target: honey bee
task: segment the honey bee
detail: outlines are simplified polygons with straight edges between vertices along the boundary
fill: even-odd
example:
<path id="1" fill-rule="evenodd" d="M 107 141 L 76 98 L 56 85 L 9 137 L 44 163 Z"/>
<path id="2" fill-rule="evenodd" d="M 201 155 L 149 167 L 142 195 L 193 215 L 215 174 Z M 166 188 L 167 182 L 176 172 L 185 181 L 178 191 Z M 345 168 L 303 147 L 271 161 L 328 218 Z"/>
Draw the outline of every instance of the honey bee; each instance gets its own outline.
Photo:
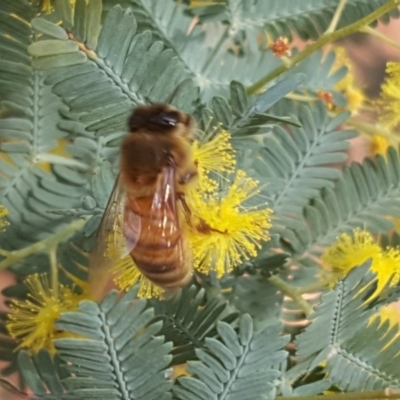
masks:
<path id="1" fill-rule="evenodd" d="M 136 107 L 128 120 L 129 133 L 124 137 L 120 152 L 120 171 L 99 228 L 89 267 L 89 284 L 92 294 L 98 298 L 102 296 L 110 276 L 110 270 L 117 258 L 124 257 L 129 254 L 142 274 L 156 285 L 170 292 L 186 284 L 192 277 L 192 257 L 185 232 L 181 226 L 180 219 L 183 213 L 186 218 L 190 218 L 190 212 L 184 200 L 184 195 L 189 185 L 197 181 L 197 167 L 191 152 L 194 128 L 194 120 L 191 116 L 181 112 L 166 104 L 154 104 Z M 115 255 L 104 257 L 106 247 L 118 249 Z"/>

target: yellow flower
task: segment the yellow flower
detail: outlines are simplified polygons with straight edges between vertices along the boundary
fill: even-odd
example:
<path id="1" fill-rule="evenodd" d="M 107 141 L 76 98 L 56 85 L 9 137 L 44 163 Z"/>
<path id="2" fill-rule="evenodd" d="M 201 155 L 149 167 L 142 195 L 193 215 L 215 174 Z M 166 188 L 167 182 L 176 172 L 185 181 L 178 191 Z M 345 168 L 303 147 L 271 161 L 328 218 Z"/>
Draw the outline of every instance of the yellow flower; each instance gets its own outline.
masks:
<path id="1" fill-rule="evenodd" d="M 354 64 L 348 56 L 346 50 L 340 46 L 335 49 L 336 58 L 333 70 L 334 71 L 344 66 L 348 68 L 347 74 L 338 82 L 335 85 L 335 89 L 340 92 L 345 96 L 347 100 L 347 104 L 346 109 L 352 111 L 352 113 L 356 113 L 360 110 L 366 99 L 364 92 L 359 88 L 357 86 L 355 70 Z"/>
<path id="2" fill-rule="evenodd" d="M 370 258 L 377 260 L 381 253 L 381 247 L 373 241 L 373 239 L 369 233 L 365 231 L 355 230 L 353 236 L 346 233 L 341 234 L 333 245 L 325 249 L 325 250 L 321 258 L 323 262 L 332 267 L 336 272 L 342 272 L 344 276 L 353 268 L 360 265 Z"/>
<path id="3" fill-rule="evenodd" d="M 387 331 L 388 331 L 395 327 L 398 332 L 392 339 L 385 347 L 386 348 L 392 344 L 399 339 L 400 323 L 400 303 L 393 303 L 378 309 L 380 310 L 370 318 L 369 323 L 370 324 L 377 318 L 381 318 L 380 325 L 381 326 L 387 321 L 389 322 L 389 326 Z"/>
<path id="4" fill-rule="evenodd" d="M 370 300 L 379 295 L 386 285 L 395 285 L 399 283 L 400 279 L 400 250 L 396 248 L 388 248 L 384 250 L 377 244 L 374 241 L 370 233 L 365 231 L 355 230 L 352 237 L 346 233 L 341 234 L 333 245 L 326 249 L 321 257 L 324 263 L 331 266 L 335 272 L 342 276 L 346 275 L 350 270 L 362 264 L 369 259 L 373 259 L 370 269 L 376 274 L 377 286 L 374 293 L 371 295 Z"/>
<path id="5" fill-rule="evenodd" d="M 385 136 L 379 134 L 375 134 L 372 138 L 371 145 L 373 155 L 374 154 L 381 154 L 385 155 L 388 147 L 390 146 L 390 144 L 388 140 Z"/>
<path id="6" fill-rule="evenodd" d="M 8 214 L 8 210 L 3 206 L 0 205 L 0 230 L 4 230 L 9 224 L 9 223 L 5 218 Z"/>
<path id="7" fill-rule="evenodd" d="M 389 62 L 387 66 L 386 72 L 389 76 L 381 86 L 381 95 L 377 103 L 380 109 L 380 119 L 383 125 L 389 129 L 397 126 L 400 121 L 400 63 Z"/>
<path id="8" fill-rule="evenodd" d="M 202 140 L 202 142 L 196 141 L 192 144 L 193 157 L 198 167 L 200 190 L 213 191 L 217 186 L 216 182 L 212 180 L 208 175 L 211 173 L 218 175 L 225 173 L 231 173 L 234 171 L 235 163 L 235 152 L 230 142 L 231 136 L 227 131 L 222 130 L 209 141 Z"/>
<path id="9" fill-rule="evenodd" d="M 43 0 L 42 3 L 42 12 L 47 14 L 51 13 L 53 9 L 51 0 Z"/>
<path id="10" fill-rule="evenodd" d="M 238 171 L 235 180 L 229 188 L 225 196 L 220 197 L 216 192 L 209 194 L 195 193 L 190 199 L 195 228 L 189 230 L 189 239 L 193 255 L 194 268 L 206 273 L 214 269 L 219 277 L 230 271 L 241 262 L 257 255 L 257 250 L 261 248 L 261 242 L 269 241 L 270 218 L 272 210 L 268 208 L 259 208 L 247 206 L 243 204 L 259 193 L 257 182 L 250 178 L 242 171 Z"/>
<path id="11" fill-rule="evenodd" d="M 131 287 L 139 282 L 139 290 L 137 296 L 140 297 L 150 298 L 155 297 L 160 297 L 164 290 L 155 285 L 143 275 L 136 265 L 129 254 L 125 257 L 120 259 L 113 268 L 113 272 L 117 275 L 114 279 L 115 284 L 122 290 L 129 290 Z"/>
<path id="12" fill-rule="evenodd" d="M 19 348 L 25 348 L 33 354 L 38 352 L 43 348 L 45 348 L 54 354 L 55 350 L 52 340 L 58 338 L 66 336 L 67 334 L 58 330 L 54 323 L 60 317 L 61 313 L 76 310 L 80 301 L 84 298 L 84 296 L 75 294 L 71 289 L 63 285 L 58 285 L 57 293 L 50 287 L 47 275 L 43 274 L 35 274 L 30 276 L 24 281 L 29 290 L 28 298 L 25 300 L 12 300 L 10 307 L 13 312 L 8 315 L 7 328 L 11 336 L 15 338 L 19 341 Z"/>
<path id="13" fill-rule="evenodd" d="M 53 11 L 52 0 L 43 0 L 42 3 L 42 12 L 48 14 L 52 12 Z M 70 0 L 69 2 L 71 5 L 73 9 L 76 1 L 76 0 Z"/>

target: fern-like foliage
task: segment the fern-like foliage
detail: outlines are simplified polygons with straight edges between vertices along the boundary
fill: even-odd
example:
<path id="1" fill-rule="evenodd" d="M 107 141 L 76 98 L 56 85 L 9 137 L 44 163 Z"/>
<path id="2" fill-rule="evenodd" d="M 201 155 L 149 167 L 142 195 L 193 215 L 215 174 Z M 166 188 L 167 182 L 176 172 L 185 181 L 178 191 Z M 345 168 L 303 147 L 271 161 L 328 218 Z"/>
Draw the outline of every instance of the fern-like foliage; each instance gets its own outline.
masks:
<path id="1" fill-rule="evenodd" d="M 155 320 L 163 320 L 163 327 L 160 333 L 165 336 L 166 340 L 173 340 L 174 347 L 171 353 L 173 356 L 172 364 L 180 364 L 189 360 L 195 358 L 195 349 L 204 348 L 206 338 L 215 334 L 215 324 L 224 317 L 224 321 L 233 322 L 237 317 L 237 313 L 226 315 L 227 303 L 222 299 L 217 297 L 206 301 L 204 289 L 199 289 L 193 286 L 182 290 L 171 300 L 161 302 L 157 301 L 153 303 L 156 315 Z"/>
<path id="2" fill-rule="evenodd" d="M 205 109 L 203 115 L 199 118 L 202 124 L 202 128 L 206 130 L 207 126 L 214 125 L 221 124 L 222 127 L 230 132 L 232 136 L 234 146 L 240 145 L 240 139 L 245 138 L 245 143 L 240 146 L 245 148 L 248 145 L 247 136 L 257 134 L 265 128 L 278 122 L 296 124 L 296 122 L 287 117 L 268 114 L 267 111 L 276 103 L 283 99 L 285 95 L 299 87 L 304 80 L 304 74 L 296 74 L 284 81 L 279 82 L 260 95 L 252 97 L 247 96 L 244 86 L 239 81 L 232 81 L 229 86 L 230 98 L 229 100 L 221 96 L 215 96 L 212 100 L 212 111 Z"/>
<path id="3" fill-rule="evenodd" d="M 120 139 L 126 132 L 126 119 L 135 104 L 151 101 L 158 102 L 170 102 L 178 108 L 188 112 L 192 111 L 193 103 L 197 98 L 197 89 L 171 50 L 165 49 L 162 42 L 153 40 L 151 32 L 136 33 L 136 21 L 131 9 L 125 11 L 119 6 L 113 7 L 102 22 L 102 1 L 87 2 L 78 0 L 74 15 L 68 1 L 55 2 L 55 11 L 62 21 L 61 27 L 45 18 L 36 18 L 34 26 L 36 32 L 40 33 L 41 40 L 29 47 L 29 52 L 33 56 L 35 68 L 52 68 L 45 80 L 52 90 L 68 107 L 58 125 L 60 129 L 73 140 L 66 148 L 80 167 L 55 165 L 53 169 L 54 174 L 57 178 L 77 186 L 84 185 L 79 197 L 90 195 L 90 187 L 87 183 L 93 173 L 98 172 L 103 161 L 116 162 L 119 148 Z M 78 215 L 67 210 L 79 209 L 82 204 L 76 203 L 69 207 L 59 203 L 58 211 L 63 211 L 63 215 Z M 84 198 L 84 207 L 87 215 L 91 208 Z M 114 35 L 110 35 L 115 29 L 118 25 L 118 32 Z M 82 17 L 82 13 L 91 17 L 86 19 Z M 93 223 L 92 230 L 98 226 Z"/>
<path id="4" fill-rule="evenodd" d="M 289 254 L 285 253 L 276 254 L 274 251 L 279 245 L 279 236 L 273 235 L 270 241 L 265 244 L 257 257 L 250 261 L 246 261 L 231 273 L 225 275 L 218 280 L 212 275 L 209 277 L 203 277 L 208 299 L 221 296 L 228 301 L 229 310 L 251 315 L 256 323 L 267 319 L 272 320 L 279 318 L 283 301 L 283 294 L 273 285 L 267 280 L 273 275 L 277 275 L 283 271 Z"/>
<path id="5" fill-rule="evenodd" d="M 339 0 L 330 0 L 322 3 L 317 0 L 310 0 L 294 3 L 290 0 L 286 0 L 278 3 L 273 0 L 227 0 L 225 4 L 195 8 L 190 11 L 199 16 L 205 22 L 217 20 L 226 23 L 231 32 L 250 41 L 253 49 L 257 49 L 256 36 L 265 30 L 273 37 L 283 36 L 291 38 L 294 32 L 303 39 L 317 39 L 328 27 L 339 4 Z M 339 27 L 344 27 L 362 18 L 384 4 L 385 0 L 351 0 L 346 3 L 343 15 L 339 23 Z M 391 16 L 399 16 L 398 11 L 391 12 Z M 387 21 L 389 16 L 384 16 L 382 20 Z"/>
<path id="6" fill-rule="evenodd" d="M 35 56 L 37 66 L 58 67 L 49 77 L 47 82 L 53 86 L 53 91 L 65 101 L 79 120 L 85 124 L 87 130 L 94 131 L 99 134 L 121 130 L 125 132 L 125 120 L 133 105 L 149 101 L 168 102 L 185 111 L 192 112 L 192 103 L 197 97 L 197 91 L 185 73 L 183 68 L 171 50 L 165 50 L 161 41 L 154 42 L 151 33 L 147 31 L 136 35 L 136 21 L 131 9 L 125 11 L 119 6 L 115 6 L 109 12 L 101 28 L 99 18 L 81 19 L 77 6 L 72 30 L 70 34 L 71 40 L 43 40 L 30 47 L 30 53 Z M 101 14 L 101 2 L 90 2 L 78 1 L 79 7 L 84 7 L 88 15 Z M 61 47 L 68 45 L 69 53 L 59 53 L 57 49 Z M 63 15 L 64 25 L 67 25 L 68 15 Z M 114 31 L 117 26 L 117 31 L 110 37 L 110 32 Z M 149 64 L 153 66 L 149 74 L 148 68 Z"/>
<path id="7" fill-rule="evenodd" d="M 104 399 L 153 399 L 157 397 L 163 399 L 171 398 L 169 391 L 172 383 L 166 379 L 166 369 L 172 357 L 168 354 L 172 347 L 172 343 L 165 343 L 164 338 L 156 335 L 162 326 L 161 322 L 149 324 L 154 314 L 153 309 L 146 309 L 146 300 L 134 300 L 137 290 L 132 290 L 119 300 L 116 292 L 112 292 L 98 305 L 93 302 L 85 301 L 81 303 L 78 311 L 74 313 L 64 313 L 58 323 L 59 328 L 78 335 L 83 338 L 66 338 L 55 341 L 59 356 L 68 364 L 68 369 L 73 376 L 64 381 L 69 393 L 75 395 L 79 398 L 86 400 L 89 396 Z"/>
<path id="8" fill-rule="evenodd" d="M 19 352 L 18 357 L 19 366 L 25 380 L 30 389 L 36 394 L 35 399 L 49 400 L 55 398 L 63 400 L 71 397 L 65 394 L 66 388 L 62 381 L 62 380 L 68 378 L 69 374 L 65 367 L 61 365 L 61 361 L 58 356 L 54 358 L 45 350 L 41 350 L 36 356 L 31 357 L 28 352 L 24 351 Z"/>
<path id="9" fill-rule="evenodd" d="M 312 199 L 303 211 L 304 219 L 284 218 L 285 228 L 279 230 L 283 239 L 296 254 L 298 260 L 309 254 L 319 255 L 323 247 L 331 244 L 340 233 L 349 232 L 358 227 L 377 233 L 384 232 L 393 228 L 394 223 L 390 216 L 399 217 L 400 164 L 398 152 L 393 148 L 389 148 L 385 157 L 381 155 L 365 160 L 363 164 L 355 163 L 343 170 L 343 175 L 335 184 L 332 189 L 324 188 L 319 195 Z"/>
<path id="10" fill-rule="evenodd" d="M 13 6 L 10 2 L 3 2 L 0 8 L 0 17 L 2 21 L 0 31 L 0 45 L 2 56 L 0 67 L 0 81 L 2 89 L 0 95 L 2 117 L 0 123 L 1 150 L 7 153 L 8 158 L 0 158 L 1 177 L 0 182 L 2 202 L 8 209 L 11 225 L 6 235 L 2 235 L 2 247 L 14 249 L 38 240 L 57 230 L 63 223 L 68 222 L 68 218 L 48 213 L 56 203 L 63 207 L 70 208 L 77 204 L 79 193 L 77 186 L 72 191 L 69 182 L 64 182 L 44 169 L 43 165 L 51 160 L 58 163 L 72 162 L 60 156 L 54 156 L 51 152 L 58 146 L 58 140 L 66 134 L 57 127 L 61 102 L 44 83 L 47 74 L 34 70 L 26 49 L 32 44 L 33 32 L 29 21 L 34 14 L 31 6 L 23 2 Z"/>
<path id="11" fill-rule="evenodd" d="M 288 336 L 278 336 L 280 332 L 280 326 L 276 325 L 265 328 L 258 331 L 254 329 L 252 319 L 246 314 L 240 317 L 238 331 L 234 330 L 231 325 L 223 322 L 218 322 L 217 329 L 220 339 L 206 338 L 206 348 L 195 350 L 199 361 L 188 361 L 188 372 L 193 376 L 179 378 L 177 383 L 173 388 L 176 398 L 184 400 L 211 399 L 225 400 L 238 398 L 251 399 L 266 399 L 273 395 L 279 381 L 281 364 L 285 364 L 287 353 L 282 349 L 289 340 Z"/>
<path id="12" fill-rule="evenodd" d="M 324 294 L 321 299 L 321 303 L 310 317 L 311 324 L 305 331 L 296 338 L 298 357 L 305 359 L 312 358 L 309 371 L 322 363 L 326 364 L 324 369 L 334 385 L 345 391 L 364 391 L 400 387 L 400 372 L 397 366 L 399 362 L 399 341 L 392 341 L 398 332 L 397 327 L 391 327 L 388 321 L 384 322 L 378 317 L 371 322 L 370 318 L 376 310 L 365 301 L 374 289 L 370 284 L 373 277 L 372 273 L 368 271 L 369 261 L 363 266 L 355 269 L 344 279 L 338 283 L 334 290 Z"/>
<path id="13" fill-rule="evenodd" d="M 227 97 L 230 82 L 235 79 L 246 85 L 250 85 L 280 65 L 280 61 L 268 50 L 257 51 L 242 57 L 238 57 L 229 50 L 229 45 L 236 34 L 226 35 L 226 27 L 222 24 L 209 26 L 193 25 L 193 18 L 185 12 L 185 5 L 172 1 L 160 2 L 156 0 L 130 0 L 122 3 L 123 6 L 131 8 L 136 18 L 138 32 L 151 31 L 153 35 L 163 42 L 166 47 L 172 50 L 185 67 L 187 72 L 201 89 L 201 99 L 207 103 L 215 95 Z M 333 74 L 331 73 L 332 63 L 335 57 L 333 51 L 325 58 L 322 52 L 316 52 L 284 76 L 299 72 L 305 73 L 306 77 L 300 90 L 304 93 L 314 93 L 319 90 L 325 90 L 333 93 L 336 104 L 343 106 L 344 100 L 333 86 L 345 74 L 345 67 Z M 213 50 L 219 42 L 225 40 L 225 44 L 219 52 Z M 105 1 L 105 8 L 111 8 L 113 2 Z M 256 37 L 251 36 L 251 41 Z"/>
<path id="14" fill-rule="evenodd" d="M 208 330 L 209 321 L 215 321 L 221 311 L 221 307 L 206 310 L 202 312 L 196 311 L 203 299 L 203 293 L 193 287 L 176 298 L 174 316 L 186 317 L 186 324 L 191 318 L 194 329 L 202 330 L 205 336 L 204 343 L 195 350 L 196 360 L 189 361 L 181 354 L 182 362 L 188 361 L 188 371 L 192 377 L 180 377 L 174 385 L 166 377 L 166 368 L 173 357 L 169 354 L 173 345 L 165 342 L 164 336 L 158 336 L 162 323 L 153 319 L 154 310 L 146 307 L 146 300 L 135 300 L 136 293 L 134 289 L 118 300 L 116 292 L 112 292 L 98 305 L 89 301 L 82 301 L 77 312 L 64 313 L 57 324 L 59 328 L 77 336 L 55 340 L 58 356 L 52 359 L 46 351 L 39 352 L 37 356 L 31 357 L 25 352 L 19 353 L 19 363 L 28 385 L 39 400 L 49 400 L 53 398 L 82 400 L 90 398 L 111 399 L 120 398 L 129 400 L 138 399 L 172 399 L 171 387 L 176 399 L 230 399 L 239 396 L 246 399 L 265 399 L 276 391 L 280 375 L 286 364 L 287 352 L 283 349 L 290 337 L 280 335 L 281 324 L 274 324 L 257 329 L 249 315 L 242 315 L 233 328 L 227 318 L 215 324 L 213 330 Z M 189 294 L 193 300 L 187 308 L 178 300 Z M 175 345 L 179 345 L 179 335 L 172 335 Z M 193 319 L 189 315 L 192 310 L 196 313 Z M 160 332 L 169 332 L 168 327 Z M 247 392 L 251 386 L 251 397 Z"/>
<path id="15" fill-rule="evenodd" d="M 199 138 L 206 141 L 224 130 L 230 132 L 237 167 L 260 183 L 260 191 L 239 209 L 245 213 L 263 204 L 273 208 L 271 240 L 261 248 L 253 247 L 258 254 L 219 279 L 214 272 L 204 275 L 197 270 L 190 286 L 182 289 L 171 299 L 139 300 L 135 288 L 121 296 L 112 290 L 100 304 L 85 299 L 76 311 L 63 313 L 55 325 L 64 335 L 55 341 L 56 354 L 15 351 L 18 343 L 9 337 L 3 313 L 0 322 L 0 359 L 8 363 L 2 374 L 12 374 L 18 364 L 22 379 L 38 400 L 137 399 L 271 399 L 277 396 L 314 396 L 330 389 L 345 391 L 400 388 L 397 329 L 373 314 L 399 298 L 400 287 L 388 287 L 372 302 L 365 301 L 374 289 L 376 276 L 367 271 L 368 265 L 355 269 L 332 290 L 324 289 L 322 297 L 306 301 L 300 297 L 305 287 L 295 288 L 314 279 L 320 252 L 340 234 L 360 226 L 374 233 L 385 233 L 394 226 L 391 217 L 400 217 L 400 159 L 396 150 L 341 169 L 337 166 L 347 161 L 348 142 L 357 132 L 342 128 L 350 113 L 337 111 L 347 106 L 345 97 L 335 88 L 348 70 L 337 66 L 335 51 L 316 51 L 294 66 L 273 55 L 260 34 L 273 39 L 279 36 L 318 39 L 330 24 L 340 0 L 303 0 L 299 2 L 267 0 L 220 0 L 217 6 L 192 8 L 189 1 L 159 0 L 55 0 L 49 1 L 1 0 L 0 9 L 0 204 L 8 207 L 10 226 L 0 237 L 0 263 L 17 273 L 17 284 L 2 291 L 7 297 L 40 302 L 22 281 L 26 275 L 53 270 L 48 282 L 66 285 L 77 293 L 84 294 L 91 245 L 115 181 L 121 139 L 126 133 L 126 118 L 135 105 L 166 101 L 196 118 Z M 347 0 L 338 27 L 348 26 L 384 4 L 385 0 Z M 330 114 L 323 103 L 315 100 L 320 90 L 331 93 L 335 107 Z M 395 234 L 380 237 L 382 247 L 399 245 L 399 235 Z M 31 308 L 23 317 L 35 323 L 48 320 Z M 262 89 L 255 91 L 255 82 L 273 76 Z M 57 302 L 55 285 L 44 300 Z M 381 18 L 383 22 L 399 13 L 395 11 Z M 303 334 L 296 323 L 303 319 Z M 311 316 L 308 311 L 319 302 Z"/>
<path id="16" fill-rule="evenodd" d="M 259 274 L 252 275 L 246 275 L 242 276 L 228 275 L 219 280 L 217 288 L 221 291 L 225 298 L 229 303 L 231 309 L 236 310 L 242 314 L 246 313 L 252 316 L 255 322 L 257 323 L 266 319 L 271 320 L 280 318 L 281 307 L 283 303 L 283 294 L 264 277 Z M 209 291 L 211 293 L 216 290 L 213 286 Z"/>
<path id="17" fill-rule="evenodd" d="M 312 107 L 306 106 L 294 106 L 289 102 L 285 102 L 278 107 L 286 107 L 298 116 L 301 127 L 295 127 L 291 126 L 286 128 L 276 126 L 262 138 L 262 145 L 257 151 L 257 156 L 253 158 L 252 167 L 257 171 L 261 179 L 266 182 L 265 192 L 269 199 L 269 203 L 273 208 L 275 213 L 279 218 L 277 225 L 285 225 L 287 216 L 295 217 L 301 215 L 302 209 L 307 203 L 310 198 L 317 196 L 321 188 L 332 188 L 335 181 L 341 176 L 341 172 L 336 168 L 332 167 L 332 164 L 343 162 L 347 159 L 348 140 L 355 136 L 357 132 L 350 130 L 341 130 L 340 125 L 348 118 L 348 113 L 343 113 L 331 120 L 328 116 L 326 110 L 321 102 L 317 103 Z"/>

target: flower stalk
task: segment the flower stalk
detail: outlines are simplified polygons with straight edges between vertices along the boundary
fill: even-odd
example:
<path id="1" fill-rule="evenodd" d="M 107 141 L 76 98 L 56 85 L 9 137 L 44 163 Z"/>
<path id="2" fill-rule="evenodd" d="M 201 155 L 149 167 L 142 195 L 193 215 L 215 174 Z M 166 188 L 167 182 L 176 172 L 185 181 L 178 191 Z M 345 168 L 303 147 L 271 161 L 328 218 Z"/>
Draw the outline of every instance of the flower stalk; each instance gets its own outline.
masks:
<path id="1" fill-rule="evenodd" d="M 49 250 L 50 273 L 51 279 L 51 288 L 55 297 L 58 297 L 59 295 L 58 289 L 59 285 L 58 276 L 57 253 L 57 245 L 53 245 Z"/>
<path id="2" fill-rule="evenodd" d="M 302 296 L 300 290 L 287 283 L 276 275 L 273 275 L 267 280 L 272 284 L 280 290 L 284 294 L 291 298 L 302 309 L 306 316 L 307 316 L 313 311 L 312 307 Z"/>

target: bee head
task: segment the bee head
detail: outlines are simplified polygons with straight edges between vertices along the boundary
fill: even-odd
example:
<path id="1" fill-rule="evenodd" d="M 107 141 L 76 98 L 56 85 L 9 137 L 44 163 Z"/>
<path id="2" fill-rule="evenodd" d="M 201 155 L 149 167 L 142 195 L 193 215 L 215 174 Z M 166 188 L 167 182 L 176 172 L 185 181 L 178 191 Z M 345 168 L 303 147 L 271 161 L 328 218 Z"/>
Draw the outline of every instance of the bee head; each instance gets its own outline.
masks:
<path id="1" fill-rule="evenodd" d="M 167 104 L 153 104 L 151 105 L 139 106 L 135 108 L 128 120 L 129 132 L 134 133 L 140 131 L 148 131 L 156 133 L 166 134 L 178 131 L 182 131 L 182 136 L 185 136 L 185 132 L 194 124 L 191 116 L 179 111 Z"/>

